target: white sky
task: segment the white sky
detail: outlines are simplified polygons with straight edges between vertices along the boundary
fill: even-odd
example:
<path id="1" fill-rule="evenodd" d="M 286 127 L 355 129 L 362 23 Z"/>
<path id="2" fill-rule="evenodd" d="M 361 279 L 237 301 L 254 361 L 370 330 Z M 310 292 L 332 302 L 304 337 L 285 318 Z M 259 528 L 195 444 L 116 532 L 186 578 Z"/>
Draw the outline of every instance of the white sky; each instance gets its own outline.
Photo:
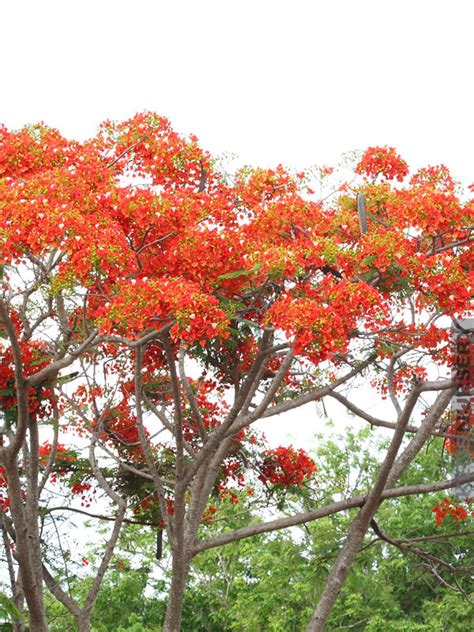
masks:
<path id="1" fill-rule="evenodd" d="M 394 145 L 411 166 L 445 163 L 464 183 L 473 183 L 472 156 L 474 145 L 474 103 L 472 91 L 474 2 L 470 0 L 325 0 L 94 0 L 5 0 L 0 4 L 1 36 L 0 122 L 14 128 L 40 120 L 59 128 L 64 134 L 79 138 L 93 135 L 99 122 L 105 118 L 122 119 L 146 108 L 168 116 L 178 131 L 196 133 L 203 146 L 215 153 L 236 152 L 242 162 L 263 165 L 284 164 L 295 168 L 334 163 L 342 152 L 382 144 Z"/>
<path id="2" fill-rule="evenodd" d="M 4 0 L 0 5 L 2 59 L 0 121 L 15 128 L 41 119 L 73 137 L 92 136 L 98 123 L 105 118 L 123 118 L 146 108 L 168 116 L 179 131 L 196 133 L 204 146 L 214 152 L 235 151 L 245 163 L 268 165 L 280 163 L 299 168 L 316 163 L 333 163 L 342 152 L 378 144 L 393 144 L 412 165 L 446 163 L 456 177 L 472 183 L 471 156 L 474 144 L 472 83 L 474 3 L 470 0 L 399 0 L 395 2 L 376 0 L 95 0 Z"/>

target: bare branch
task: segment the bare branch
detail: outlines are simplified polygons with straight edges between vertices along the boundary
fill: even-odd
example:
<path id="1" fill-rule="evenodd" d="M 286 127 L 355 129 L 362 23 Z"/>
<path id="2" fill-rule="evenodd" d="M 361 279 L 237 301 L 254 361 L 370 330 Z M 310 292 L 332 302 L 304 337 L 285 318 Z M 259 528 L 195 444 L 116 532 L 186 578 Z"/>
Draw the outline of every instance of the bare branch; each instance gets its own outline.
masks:
<path id="1" fill-rule="evenodd" d="M 407 551 L 417 556 L 435 563 L 447 569 L 452 573 L 465 572 L 469 573 L 474 569 L 474 565 L 466 567 L 455 567 L 437 556 L 413 546 L 405 540 L 403 541 L 389 537 L 381 530 L 374 518 L 371 522 L 371 526 L 375 534 L 382 540 L 394 546 L 403 552 Z"/>
<path id="2" fill-rule="evenodd" d="M 122 151 L 113 161 L 106 165 L 109 169 L 110 168 L 116 164 L 121 158 L 131 151 L 145 140 L 148 137 L 145 135 L 143 135 L 139 137 L 137 141 Z"/>
<path id="3" fill-rule="evenodd" d="M 261 416 L 261 418 L 265 418 L 285 412 L 302 406 L 305 404 L 325 396 L 331 393 L 335 389 L 360 373 L 375 360 L 377 354 L 373 353 L 365 360 L 360 362 L 358 366 L 354 368 L 345 375 L 326 386 L 316 389 L 297 398 L 280 403 L 267 409 Z"/>
<path id="4" fill-rule="evenodd" d="M 387 485 L 390 486 L 394 485 L 408 467 L 425 444 L 433 429 L 451 400 L 455 389 L 452 386 L 452 382 L 448 381 L 450 385 L 448 389 L 441 392 L 425 417 L 420 427 L 405 449 L 395 462 L 387 479 Z"/>

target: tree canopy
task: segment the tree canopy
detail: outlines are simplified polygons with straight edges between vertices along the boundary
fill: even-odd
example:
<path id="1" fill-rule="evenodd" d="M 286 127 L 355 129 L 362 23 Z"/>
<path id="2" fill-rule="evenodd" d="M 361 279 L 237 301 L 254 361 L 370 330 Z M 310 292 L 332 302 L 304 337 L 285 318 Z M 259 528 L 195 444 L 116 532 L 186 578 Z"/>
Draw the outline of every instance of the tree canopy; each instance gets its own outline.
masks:
<path id="1" fill-rule="evenodd" d="M 106 121 L 92 139 L 79 143 L 42 124 L 15 131 L 0 128 L 0 408 L 2 417 L 1 498 L 6 540 L 15 549 L 8 567 L 13 578 L 18 564 L 21 581 L 16 603 L 25 598 L 31 630 L 48 630 L 42 582 L 73 615 L 80 631 L 90 630 L 90 616 L 125 520 L 133 519 L 156 527 L 158 558 L 168 546 L 172 557 L 172 576 L 163 630 L 179 631 L 186 584 L 194 558 L 203 551 L 260 533 L 309 522 L 358 507 L 307 629 L 322 630 L 364 538 L 385 499 L 457 486 L 473 480 L 469 473 L 456 480 L 436 479 L 406 488 L 395 486 L 433 434 L 442 436 L 450 453 L 457 453 L 470 427 L 444 414 L 459 382 L 451 376 L 450 320 L 469 314 L 473 283 L 471 242 L 474 201 L 464 194 L 445 166 L 424 168 L 413 174 L 393 147 L 369 148 L 355 165 L 351 179 L 341 183 L 322 200 L 315 196 L 308 173 L 292 173 L 280 165 L 273 169 L 245 168 L 228 175 L 193 136 L 178 135 L 165 118 L 146 112 L 121 123 Z M 277 511 L 284 497 L 318 477 L 330 477 L 307 451 L 287 445 L 271 447 L 253 425 L 326 397 L 333 397 L 350 412 L 373 425 L 389 428 L 393 434 L 367 493 L 347 495 L 316 508 L 203 536 L 201 525 L 218 520 L 218 498 L 237 504 L 242 490 L 272 493 Z M 44 556 L 44 533 L 49 524 L 51 489 L 56 485 L 89 509 L 107 497 L 113 524 L 93 581 L 82 601 L 73 599 Z M 353 401 L 349 388 L 363 385 L 389 400 L 389 420 L 371 414 L 366 403 Z M 447 501 L 437 514 L 468 515 L 459 503 Z M 316 173 L 322 185 L 332 174 L 325 166 Z"/>

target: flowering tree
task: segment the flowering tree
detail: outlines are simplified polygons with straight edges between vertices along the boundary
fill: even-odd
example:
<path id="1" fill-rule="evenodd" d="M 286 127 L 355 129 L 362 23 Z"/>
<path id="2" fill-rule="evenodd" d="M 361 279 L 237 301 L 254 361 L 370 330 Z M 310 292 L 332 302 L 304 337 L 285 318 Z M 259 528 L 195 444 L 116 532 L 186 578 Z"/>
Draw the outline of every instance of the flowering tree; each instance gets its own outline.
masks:
<path id="1" fill-rule="evenodd" d="M 124 123 L 104 122 L 95 138 L 83 143 L 68 140 L 42 124 L 16 132 L 0 129 L 0 326 L 3 339 L 0 378 L 3 444 L 0 449 L 3 515 L 27 604 L 31 630 L 47 630 L 40 578 L 75 616 L 80 630 L 89 630 L 89 615 L 127 512 L 157 526 L 159 556 L 163 529 L 171 551 L 173 575 L 164 630 L 179 631 L 185 583 L 193 557 L 204 550 L 252 535 L 314 520 L 338 511 L 360 506 L 307 630 L 321 630 L 377 509 L 386 498 L 452 487 L 473 477 L 399 489 L 395 484 L 433 433 L 457 441 L 444 414 L 455 388 L 453 379 L 428 376 L 431 364 L 443 369 L 449 362 L 449 332 L 441 318 L 466 314 L 472 292 L 470 249 L 474 201 L 464 202 L 446 167 L 423 169 L 409 178 L 407 164 L 390 148 L 368 149 L 356 167 L 357 184 L 342 186 L 327 205 L 315 200 L 303 174 L 292 175 L 283 169 L 242 169 L 232 178 L 222 174 L 194 137 L 179 137 L 164 118 L 145 112 Z M 305 452 L 291 447 L 267 448 L 252 425 L 330 395 L 363 420 L 392 429 L 392 439 L 372 490 L 364 497 L 347 498 L 313 510 L 205 538 L 199 528 L 216 514 L 215 498 L 258 484 L 277 492 L 302 485 L 315 476 L 316 465 Z M 46 485 L 65 485 L 88 505 L 100 489 L 116 507 L 113 527 L 96 578 L 84 605 L 75 604 L 45 562 L 37 519 L 45 514 L 41 494 Z M 370 383 L 389 398 L 395 415 L 392 420 L 376 418 L 346 396 L 350 383 Z M 365 217 L 358 218 L 356 194 L 365 198 Z M 88 446 L 88 460 L 83 459 L 78 448 Z M 412 438 L 401 448 L 407 432 Z"/>

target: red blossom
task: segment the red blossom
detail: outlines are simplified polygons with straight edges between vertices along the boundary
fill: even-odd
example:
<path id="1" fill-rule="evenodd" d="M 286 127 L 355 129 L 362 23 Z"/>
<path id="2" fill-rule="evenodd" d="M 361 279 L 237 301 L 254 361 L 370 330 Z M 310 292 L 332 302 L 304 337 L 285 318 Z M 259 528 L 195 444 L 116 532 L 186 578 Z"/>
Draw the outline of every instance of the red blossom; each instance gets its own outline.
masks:
<path id="1" fill-rule="evenodd" d="M 259 479 L 266 484 L 275 485 L 280 485 L 284 487 L 301 486 L 312 477 L 317 470 L 316 464 L 303 449 L 297 450 L 291 447 L 283 447 L 281 446 L 271 450 L 266 450 L 263 454 L 264 460 L 260 468 L 260 472 Z"/>
<path id="2" fill-rule="evenodd" d="M 402 181 L 408 175 L 409 171 L 407 163 L 398 155 L 393 147 L 373 147 L 366 150 L 363 155 L 355 170 L 357 173 L 366 175 L 375 179 L 379 174 L 388 180 L 396 179 Z"/>
<path id="3" fill-rule="evenodd" d="M 469 508 L 470 500 L 466 500 L 467 509 L 461 505 L 454 503 L 450 498 L 444 498 L 443 501 L 438 502 L 432 510 L 438 527 L 440 526 L 448 515 L 452 516 L 455 522 L 465 522 L 468 518 L 469 515 L 474 516 L 474 512 L 469 512 Z"/>

